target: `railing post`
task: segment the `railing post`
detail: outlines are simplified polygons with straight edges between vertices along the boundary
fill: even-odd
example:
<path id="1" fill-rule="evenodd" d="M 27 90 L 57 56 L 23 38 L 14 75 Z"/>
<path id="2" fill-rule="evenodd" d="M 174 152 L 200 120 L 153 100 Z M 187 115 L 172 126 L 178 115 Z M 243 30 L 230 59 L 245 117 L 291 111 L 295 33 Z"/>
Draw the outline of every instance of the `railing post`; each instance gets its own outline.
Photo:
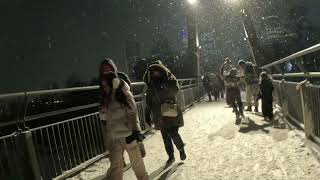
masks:
<path id="1" fill-rule="evenodd" d="M 312 125 L 310 121 L 310 112 L 308 112 L 308 109 L 310 109 L 308 106 L 307 102 L 307 98 L 306 100 L 305 98 L 307 94 L 307 87 L 303 85 L 304 86 L 301 86 L 299 90 L 300 92 L 302 106 L 302 110 L 303 116 L 305 136 L 308 138 L 312 137 L 311 136 L 312 129 Z"/>
<path id="2" fill-rule="evenodd" d="M 315 125 L 313 120 L 315 120 L 312 118 L 316 118 L 318 117 L 313 117 L 313 111 L 316 111 L 315 106 L 317 106 L 317 104 L 313 102 L 315 100 L 312 98 L 315 98 L 312 92 L 312 87 L 308 87 L 309 82 L 307 81 L 303 81 L 305 82 L 301 82 L 301 83 L 299 86 L 301 96 L 303 112 L 303 116 L 305 131 L 305 136 L 308 138 L 312 138 L 313 135 L 315 131 Z"/>
<path id="3" fill-rule="evenodd" d="M 16 147 L 17 153 L 16 155 L 18 162 L 19 169 L 21 170 L 21 175 L 24 179 L 29 180 L 41 180 L 41 173 L 38 162 L 32 138 L 32 134 L 31 131 L 27 130 L 28 131 L 17 131 L 15 135 L 15 140 L 18 147 Z"/>
<path id="4" fill-rule="evenodd" d="M 288 103 L 287 103 L 285 98 L 284 98 L 285 96 L 283 94 L 283 89 L 285 84 L 285 80 L 283 78 L 280 83 L 280 93 L 281 107 L 285 116 L 289 115 L 288 114 Z"/>
<path id="5" fill-rule="evenodd" d="M 178 102 L 180 106 L 181 111 L 184 111 L 185 109 L 185 103 L 184 90 L 183 91 L 182 89 L 178 91 Z"/>

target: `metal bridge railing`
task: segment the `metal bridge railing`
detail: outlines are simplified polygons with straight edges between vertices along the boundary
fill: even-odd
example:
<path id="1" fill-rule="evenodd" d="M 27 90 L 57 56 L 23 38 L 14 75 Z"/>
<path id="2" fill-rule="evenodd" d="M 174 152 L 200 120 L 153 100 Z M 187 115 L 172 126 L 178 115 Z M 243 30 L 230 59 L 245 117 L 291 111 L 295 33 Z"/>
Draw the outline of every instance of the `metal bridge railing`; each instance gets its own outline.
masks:
<path id="1" fill-rule="evenodd" d="M 306 64 L 319 63 L 319 55 L 314 53 L 320 53 L 320 44 L 316 45 L 269 64 L 262 67 L 262 69 L 273 72 L 272 76 L 282 80 L 273 80 L 274 90 L 274 96 L 275 102 L 279 105 L 286 116 L 305 131 L 306 137 L 310 138 L 320 144 L 320 108 L 319 104 L 320 100 L 320 86 L 314 84 L 310 81 L 320 77 L 320 69 L 315 69 L 311 72 L 307 71 Z M 299 72 L 287 73 L 283 71 L 284 63 L 292 62 L 296 65 Z M 271 70 L 276 68 L 276 72 Z M 317 57 L 314 59 L 309 56 Z"/>
<path id="2" fill-rule="evenodd" d="M 87 98 L 97 95 L 98 86 L 92 86 L 90 87 L 76 88 L 41 91 L 0 95 L 0 99 L 2 102 L 10 100 L 14 100 L 19 108 L 17 117 L 18 122 L 11 122 L 21 128 L 12 134 L 0 137 L 0 179 L 63 179 L 93 163 L 107 155 L 104 137 L 105 133 L 103 129 L 97 111 L 92 112 L 87 110 L 99 106 L 97 102 L 86 101 L 88 104 L 37 114 L 29 115 L 27 113 L 29 104 L 37 97 L 45 97 L 65 93 L 69 96 L 73 93 L 86 92 L 91 92 L 88 94 L 78 94 Z M 178 94 L 178 100 L 182 109 L 184 110 L 205 96 L 204 90 L 202 84 L 198 84 L 198 79 L 178 79 L 181 89 Z M 146 85 L 141 82 L 136 83 L 132 83 L 132 88 L 137 105 L 139 118 L 143 132 L 151 130 L 145 121 L 145 112 L 146 102 L 145 97 Z M 43 119 L 44 118 L 56 119 L 54 122 L 29 129 L 24 126 Z M 87 113 L 71 118 L 64 118 L 64 116 L 58 116 L 75 111 L 85 111 Z M 10 125 L 10 123 L 5 124 Z"/>

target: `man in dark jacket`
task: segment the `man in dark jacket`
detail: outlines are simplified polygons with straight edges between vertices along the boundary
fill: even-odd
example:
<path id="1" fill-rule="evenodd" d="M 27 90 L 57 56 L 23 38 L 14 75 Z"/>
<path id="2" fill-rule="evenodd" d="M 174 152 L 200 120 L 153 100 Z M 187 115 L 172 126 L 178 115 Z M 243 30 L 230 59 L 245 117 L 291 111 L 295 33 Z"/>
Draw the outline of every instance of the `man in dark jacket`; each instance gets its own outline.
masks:
<path id="1" fill-rule="evenodd" d="M 146 98 L 146 117 L 147 121 L 151 121 L 151 115 L 156 129 L 161 131 L 162 136 L 166 151 L 169 157 L 167 163 L 171 164 L 175 161 L 174 154 L 174 149 L 172 141 L 173 141 L 177 148 L 180 154 L 180 159 L 185 161 L 186 157 L 184 147 L 185 145 L 178 131 L 184 124 L 182 112 L 179 107 L 177 100 L 177 94 L 179 89 L 179 85 L 174 75 L 160 61 L 156 61 L 149 66 L 144 76 L 144 81 L 148 86 Z M 163 104 L 170 103 L 177 106 L 177 115 L 168 117 L 164 115 L 161 109 Z"/>

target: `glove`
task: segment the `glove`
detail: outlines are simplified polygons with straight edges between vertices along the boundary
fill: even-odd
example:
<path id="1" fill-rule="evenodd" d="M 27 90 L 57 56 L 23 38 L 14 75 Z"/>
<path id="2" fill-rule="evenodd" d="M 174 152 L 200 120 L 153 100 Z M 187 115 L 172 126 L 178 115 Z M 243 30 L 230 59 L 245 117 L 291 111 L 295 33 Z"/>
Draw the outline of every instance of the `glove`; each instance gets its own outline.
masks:
<path id="1" fill-rule="evenodd" d="M 135 131 L 133 134 L 133 135 L 135 139 L 136 140 L 138 141 L 136 142 L 142 142 L 145 138 L 145 136 L 140 133 L 142 132 L 138 131 Z"/>
<path id="2" fill-rule="evenodd" d="M 139 132 L 141 131 L 137 131 L 133 132 L 130 136 L 126 137 L 126 143 L 129 144 L 133 142 L 135 140 L 138 142 L 142 142 L 145 138 L 146 137 Z"/>
<path id="3" fill-rule="evenodd" d="M 126 138 L 126 143 L 128 144 L 132 143 L 135 139 L 136 138 L 132 135 L 134 134 L 131 135 L 127 137 Z"/>

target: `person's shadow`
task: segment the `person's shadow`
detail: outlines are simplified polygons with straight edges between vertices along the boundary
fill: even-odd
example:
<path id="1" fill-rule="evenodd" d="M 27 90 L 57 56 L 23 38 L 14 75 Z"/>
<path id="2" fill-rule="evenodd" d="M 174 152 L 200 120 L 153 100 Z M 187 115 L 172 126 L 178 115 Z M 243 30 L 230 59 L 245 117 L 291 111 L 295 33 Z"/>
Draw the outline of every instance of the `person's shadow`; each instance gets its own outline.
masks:
<path id="1" fill-rule="evenodd" d="M 169 164 L 165 164 L 165 165 L 160 167 L 154 171 L 149 175 L 149 180 L 152 180 L 157 178 L 157 180 L 164 180 L 168 178 L 176 171 L 178 167 L 184 164 L 183 162 L 179 162 L 181 163 Z M 161 175 L 158 179 L 157 177 L 161 174 Z"/>
<path id="2" fill-rule="evenodd" d="M 268 124 L 259 125 L 254 122 L 253 120 L 249 119 L 249 122 L 246 127 L 241 127 L 239 130 L 239 132 L 244 133 L 248 133 L 252 131 L 258 131 L 260 130 L 267 134 L 271 131 L 268 130 L 264 128 L 266 128 L 272 125 L 268 123 Z"/>

